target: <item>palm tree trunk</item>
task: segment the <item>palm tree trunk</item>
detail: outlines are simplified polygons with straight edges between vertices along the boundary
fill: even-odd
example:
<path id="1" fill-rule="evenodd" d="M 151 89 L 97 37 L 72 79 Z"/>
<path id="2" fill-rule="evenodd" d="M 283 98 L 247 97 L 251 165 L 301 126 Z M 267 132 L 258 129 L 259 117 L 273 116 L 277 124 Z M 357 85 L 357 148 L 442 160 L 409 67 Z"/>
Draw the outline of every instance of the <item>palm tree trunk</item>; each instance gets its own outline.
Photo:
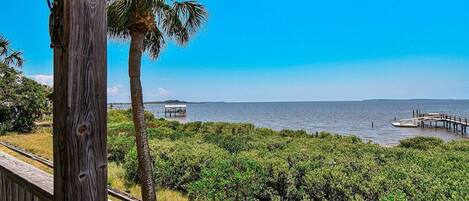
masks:
<path id="1" fill-rule="evenodd" d="M 129 55 L 129 72 L 131 93 L 132 111 L 134 125 L 137 145 L 138 163 L 138 170 L 142 191 L 142 195 L 143 201 L 156 201 L 156 198 L 154 182 L 152 176 L 152 162 L 150 157 L 150 153 L 146 131 L 146 128 L 144 116 L 144 110 L 142 90 L 140 75 L 141 73 L 141 59 L 143 51 L 144 34 L 139 32 L 133 32 L 131 35 L 131 41 Z"/>

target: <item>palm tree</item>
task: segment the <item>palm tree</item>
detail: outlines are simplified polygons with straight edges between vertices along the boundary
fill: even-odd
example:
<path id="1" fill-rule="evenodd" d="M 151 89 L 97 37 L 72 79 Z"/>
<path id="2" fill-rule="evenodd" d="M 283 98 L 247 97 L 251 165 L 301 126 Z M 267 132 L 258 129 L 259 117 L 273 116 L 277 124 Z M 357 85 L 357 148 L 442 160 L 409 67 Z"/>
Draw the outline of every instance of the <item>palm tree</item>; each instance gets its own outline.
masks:
<path id="1" fill-rule="evenodd" d="M 9 46 L 10 44 L 9 42 L 4 36 L 0 35 L 0 62 L 8 66 L 13 65 L 17 67 L 22 67 L 24 60 L 22 57 L 22 53 L 17 51 L 13 51 Z"/>
<path id="2" fill-rule="evenodd" d="M 142 197 L 144 201 L 152 201 L 156 200 L 154 184 L 152 177 L 152 164 L 150 156 L 144 116 L 144 110 L 141 81 L 140 77 L 141 69 L 141 60 L 143 52 L 148 52 L 151 58 L 157 59 L 165 43 L 166 38 L 175 40 L 178 44 L 183 45 L 189 41 L 191 35 L 197 31 L 207 19 L 207 12 L 203 6 L 195 1 L 188 1 L 180 2 L 172 0 L 170 4 L 163 0 L 111 0 L 108 5 L 108 32 L 111 37 L 122 39 L 130 39 L 129 62 L 129 72 L 131 92 L 132 112 L 137 144 L 138 164 L 140 182 L 142 187 Z"/>

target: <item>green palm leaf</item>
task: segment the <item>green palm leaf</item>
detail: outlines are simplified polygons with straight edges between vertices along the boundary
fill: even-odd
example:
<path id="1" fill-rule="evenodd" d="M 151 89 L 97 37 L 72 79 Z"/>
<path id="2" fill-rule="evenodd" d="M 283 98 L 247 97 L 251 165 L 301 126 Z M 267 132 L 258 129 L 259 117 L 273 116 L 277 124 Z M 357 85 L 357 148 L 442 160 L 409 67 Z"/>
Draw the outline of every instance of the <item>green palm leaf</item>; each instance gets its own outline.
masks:
<path id="1" fill-rule="evenodd" d="M 159 55 L 165 44 L 165 38 L 171 39 L 181 45 L 188 43 L 190 38 L 203 24 L 208 19 L 208 14 L 204 6 L 195 1 L 184 1 L 180 2 L 176 1 L 171 2 L 170 4 L 163 0 L 112 0 L 108 2 L 108 32 L 111 37 L 115 39 L 122 39 L 126 40 L 130 38 L 132 30 L 136 30 L 143 31 L 145 35 L 144 50 L 148 52 L 151 58 L 156 59 Z M 137 18 L 147 15 L 151 15 L 154 20 L 150 23 L 145 23 L 146 27 L 134 27 L 143 25 L 136 23 Z"/>

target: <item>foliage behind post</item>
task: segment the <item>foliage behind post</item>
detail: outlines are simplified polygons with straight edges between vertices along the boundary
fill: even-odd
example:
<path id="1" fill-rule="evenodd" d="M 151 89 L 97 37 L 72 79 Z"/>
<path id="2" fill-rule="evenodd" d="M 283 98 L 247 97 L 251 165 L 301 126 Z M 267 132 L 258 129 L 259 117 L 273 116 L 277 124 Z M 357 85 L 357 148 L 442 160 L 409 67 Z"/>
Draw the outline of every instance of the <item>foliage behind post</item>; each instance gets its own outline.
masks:
<path id="1" fill-rule="evenodd" d="M 24 61 L 21 56 L 21 52 L 17 52 L 10 49 L 8 41 L 4 37 L 0 36 L 0 118 L 0 134 L 3 134 L 7 131 L 29 132 L 33 129 L 35 121 L 39 119 L 44 114 L 50 112 L 50 105 L 47 96 L 51 93 L 51 89 L 48 86 L 42 85 L 31 79 L 26 77 L 14 67 L 21 67 Z"/>

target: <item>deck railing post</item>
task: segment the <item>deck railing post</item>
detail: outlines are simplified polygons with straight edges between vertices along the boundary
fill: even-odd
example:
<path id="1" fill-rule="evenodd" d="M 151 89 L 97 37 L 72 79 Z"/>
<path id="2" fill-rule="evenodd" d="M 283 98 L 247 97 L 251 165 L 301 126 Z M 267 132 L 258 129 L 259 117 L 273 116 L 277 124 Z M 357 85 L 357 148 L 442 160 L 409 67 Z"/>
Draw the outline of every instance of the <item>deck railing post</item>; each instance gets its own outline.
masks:
<path id="1" fill-rule="evenodd" d="M 106 92 L 107 82 L 107 47 L 107 37 L 106 0 L 55 0 L 51 35 L 54 51 L 54 94 L 53 125 L 54 169 L 54 201 L 107 201 L 107 161 L 106 144 L 107 96 Z"/>

